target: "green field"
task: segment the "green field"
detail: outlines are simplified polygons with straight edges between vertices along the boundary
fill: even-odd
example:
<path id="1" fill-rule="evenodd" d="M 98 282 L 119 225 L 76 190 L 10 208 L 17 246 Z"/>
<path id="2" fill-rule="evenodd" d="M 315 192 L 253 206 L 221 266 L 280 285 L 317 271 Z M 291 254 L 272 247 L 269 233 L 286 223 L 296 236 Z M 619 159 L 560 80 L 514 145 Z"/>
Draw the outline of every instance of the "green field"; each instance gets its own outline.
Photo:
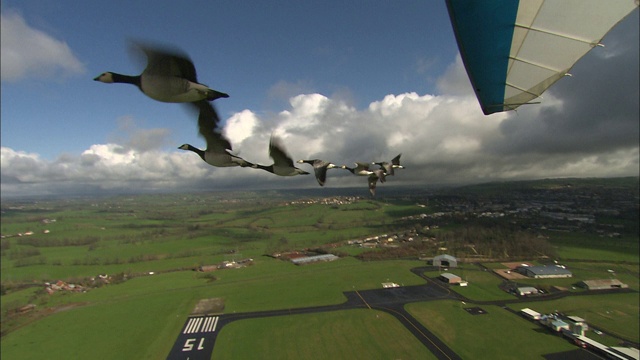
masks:
<path id="1" fill-rule="evenodd" d="M 338 359 L 437 359 L 411 333 L 389 314 L 373 310 L 350 310 L 308 315 L 299 315 L 238 321 L 226 326 L 220 333 L 220 340 L 216 342 L 213 355 L 214 359 L 248 359 L 252 358 L 271 359 L 293 359 L 297 358 Z"/>
<path id="2" fill-rule="evenodd" d="M 424 285 L 425 280 L 409 270 L 427 265 L 417 256 L 434 256 L 442 244 L 420 249 L 421 253 L 384 261 L 361 261 L 354 256 L 367 251 L 386 251 L 347 245 L 345 241 L 383 234 L 399 234 L 423 227 L 402 218 L 437 210 L 416 206 L 417 200 L 406 200 L 406 196 L 387 200 L 357 199 L 343 203 L 291 202 L 297 199 L 274 192 L 267 195 L 253 193 L 152 195 L 108 198 L 28 201 L 3 203 L 2 225 L 2 251 L 1 271 L 2 289 L 2 321 L 1 356 L 10 359 L 57 359 L 80 358 L 103 359 L 166 359 L 187 317 L 201 298 L 223 298 L 225 314 L 343 304 L 345 291 L 379 289 L 384 281 L 407 285 Z M 301 353 L 324 354 L 319 358 L 434 358 L 432 354 L 393 317 L 384 312 L 362 309 L 243 320 L 224 326 L 218 337 L 212 358 L 270 358 L 299 358 Z M 482 306 L 489 314 L 474 317 L 463 310 L 460 301 L 439 301 L 411 303 L 405 309 L 463 358 L 509 358 L 518 349 L 538 359 L 543 354 L 574 349 L 568 342 L 539 330 L 537 326 L 495 305 Z M 609 241 L 596 236 L 551 233 L 549 237 L 561 260 L 575 275 L 572 279 L 522 279 L 521 283 L 541 287 L 563 286 L 576 293 L 584 291 L 570 288 L 579 280 L 616 277 L 636 291 L 640 289 L 638 277 L 638 239 L 628 236 Z M 515 310 L 528 306 L 540 312 L 560 311 L 585 318 L 591 324 L 626 339 L 638 339 L 638 292 L 628 294 L 573 296 L 559 300 L 508 305 Z M 450 288 L 472 301 L 509 301 L 517 298 L 499 289 L 500 279 L 476 264 L 465 263 L 458 269 L 449 269 L 467 280 L 470 286 Z M 339 260 L 300 266 L 268 256 L 285 251 L 321 248 L 342 255 Z M 51 295 L 45 294 L 43 282 L 84 283 L 102 273 L 127 280 L 78 292 L 58 291 Z M 204 273 L 193 270 L 199 266 L 251 258 L 251 266 Z M 459 225 L 445 223 L 430 235 L 443 234 Z M 15 316 L 17 308 L 35 303 L 35 310 Z M 501 268 L 501 263 L 482 262 L 487 268 Z M 440 271 L 427 271 L 424 275 L 435 279 Z M 612 337 L 608 344 L 617 345 Z"/>
<path id="3" fill-rule="evenodd" d="M 409 312 L 431 330 L 443 341 L 464 359 L 540 359 L 542 355 L 575 349 L 575 347 L 562 338 L 542 329 L 537 325 L 511 313 L 497 306 L 481 306 L 487 313 L 483 315 L 471 315 L 463 309 L 470 306 L 459 302 L 447 301 L 413 303 L 405 307 Z"/>
<path id="4" fill-rule="evenodd" d="M 567 314 L 581 317 L 587 321 L 589 325 L 606 332 L 621 337 L 630 341 L 636 341 L 640 337 L 640 333 L 638 320 L 640 316 L 640 312 L 638 306 L 640 298 L 637 292 L 630 294 L 594 295 L 582 296 L 578 296 L 545 302 L 525 303 L 508 306 L 515 310 L 519 310 L 523 308 L 528 307 L 540 313 L 550 313 L 558 311 Z M 602 341 L 601 337 L 590 332 L 586 335 L 599 341 Z"/>

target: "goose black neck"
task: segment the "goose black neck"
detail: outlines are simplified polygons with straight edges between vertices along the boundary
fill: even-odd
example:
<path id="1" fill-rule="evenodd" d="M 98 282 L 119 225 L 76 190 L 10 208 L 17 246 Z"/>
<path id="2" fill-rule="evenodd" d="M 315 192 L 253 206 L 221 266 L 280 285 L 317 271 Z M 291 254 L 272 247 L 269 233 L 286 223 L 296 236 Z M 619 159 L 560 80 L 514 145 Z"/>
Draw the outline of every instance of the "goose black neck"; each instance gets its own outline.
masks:
<path id="1" fill-rule="evenodd" d="M 136 76 L 122 75 L 123 74 L 112 73 L 113 81 L 117 83 L 126 83 L 133 84 L 139 87 L 141 86 L 140 75 Z"/>
<path id="2" fill-rule="evenodd" d="M 202 159 L 206 161 L 205 158 L 205 153 L 204 151 L 193 146 L 189 144 L 187 144 L 187 146 L 188 150 L 192 151 L 198 154 Z"/>
<path id="3" fill-rule="evenodd" d="M 266 166 L 264 165 L 256 164 L 255 166 L 260 169 L 273 173 L 273 165 Z"/>

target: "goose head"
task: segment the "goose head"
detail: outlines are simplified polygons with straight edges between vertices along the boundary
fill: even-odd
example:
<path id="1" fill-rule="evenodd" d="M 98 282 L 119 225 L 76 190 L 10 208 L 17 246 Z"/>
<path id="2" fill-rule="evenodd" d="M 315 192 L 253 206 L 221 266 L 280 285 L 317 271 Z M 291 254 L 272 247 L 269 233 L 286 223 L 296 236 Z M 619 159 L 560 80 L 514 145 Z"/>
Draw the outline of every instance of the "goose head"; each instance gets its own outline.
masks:
<path id="1" fill-rule="evenodd" d="M 184 144 L 180 146 L 179 145 L 178 149 L 187 150 L 189 150 L 190 147 L 189 144 Z"/>
<path id="2" fill-rule="evenodd" d="M 113 73 L 111 72 L 105 72 L 93 79 L 95 81 L 99 81 L 105 83 L 112 83 L 116 82 L 114 80 Z"/>

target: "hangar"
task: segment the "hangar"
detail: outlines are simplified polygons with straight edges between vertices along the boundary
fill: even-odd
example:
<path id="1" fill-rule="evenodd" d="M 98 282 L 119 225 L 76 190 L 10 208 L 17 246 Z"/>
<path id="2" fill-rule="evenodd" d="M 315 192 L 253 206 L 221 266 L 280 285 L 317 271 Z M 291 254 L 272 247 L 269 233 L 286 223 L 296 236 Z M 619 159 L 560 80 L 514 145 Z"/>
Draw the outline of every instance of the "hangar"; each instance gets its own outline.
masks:
<path id="1" fill-rule="evenodd" d="M 457 267 L 457 259 L 451 255 L 443 254 L 444 255 L 439 255 L 433 258 L 433 266 L 444 267 Z"/>
<path id="2" fill-rule="evenodd" d="M 597 280 L 585 280 L 578 283 L 578 286 L 585 288 L 589 290 L 599 290 L 621 288 L 628 288 L 628 285 L 623 283 L 617 279 L 601 279 Z"/>
<path id="3" fill-rule="evenodd" d="M 449 273 L 443 273 L 439 276 L 440 280 L 441 280 L 447 283 L 452 284 L 458 284 L 462 282 L 461 276 L 460 278 L 459 276 Z"/>
<path id="4" fill-rule="evenodd" d="M 550 266 L 545 265 L 541 266 L 520 266 L 515 269 L 515 271 L 526 276 L 533 278 L 563 278 L 572 277 L 572 273 L 564 267 L 556 266 Z"/>

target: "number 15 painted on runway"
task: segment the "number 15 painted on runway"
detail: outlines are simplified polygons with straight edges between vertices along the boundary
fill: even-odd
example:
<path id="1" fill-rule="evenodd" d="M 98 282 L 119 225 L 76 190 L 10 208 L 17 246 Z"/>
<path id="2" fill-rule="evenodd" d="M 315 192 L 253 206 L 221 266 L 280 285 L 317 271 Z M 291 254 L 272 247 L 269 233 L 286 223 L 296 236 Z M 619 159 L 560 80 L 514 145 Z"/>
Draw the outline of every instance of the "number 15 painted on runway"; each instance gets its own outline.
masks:
<path id="1" fill-rule="evenodd" d="M 187 339 L 183 348 L 182 349 L 183 352 L 192 351 L 194 347 L 194 342 L 198 339 L 193 338 L 191 339 Z M 200 338 L 200 341 L 196 349 L 197 350 L 202 350 L 204 349 L 203 345 L 205 338 Z"/>

